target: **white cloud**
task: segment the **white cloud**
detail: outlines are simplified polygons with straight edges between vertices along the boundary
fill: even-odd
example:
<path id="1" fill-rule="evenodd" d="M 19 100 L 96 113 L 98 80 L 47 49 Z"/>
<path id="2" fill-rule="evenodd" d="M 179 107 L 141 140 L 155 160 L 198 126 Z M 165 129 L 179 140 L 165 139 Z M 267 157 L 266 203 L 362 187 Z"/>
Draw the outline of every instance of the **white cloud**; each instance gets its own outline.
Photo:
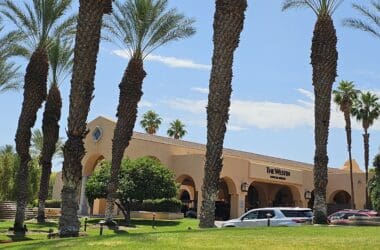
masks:
<path id="1" fill-rule="evenodd" d="M 146 107 L 150 108 L 153 107 L 153 103 L 152 103 L 148 101 L 140 101 L 138 105 L 140 107 Z"/>
<path id="2" fill-rule="evenodd" d="M 209 70 L 211 69 L 211 65 L 195 63 L 195 62 L 189 59 L 184 59 L 173 57 L 168 57 L 159 55 L 151 54 L 147 56 L 145 60 L 154 62 L 158 62 L 173 68 L 185 68 L 201 70 Z M 129 59 L 130 57 L 129 53 L 125 50 L 115 50 L 111 53 L 123 58 Z"/>
<path id="3" fill-rule="evenodd" d="M 300 89 L 296 91 L 300 91 L 308 100 L 299 100 L 295 103 L 287 103 L 264 101 L 265 102 L 255 101 L 251 101 L 234 99 L 231 101 L 229 125 L 230 130 L 240 131 L 252 127 L 263 129 L 293 129 L 301 127 L 314 127 L 314 97 L 310 91 Z M 177 99 L 165 102 L 170 108 L 192 113 L 193 114 L 203 115 L 202 118 L 205 119 L 207 100 Z M 331 110 L 331 114 L 330 127 L 344 129 L 345 124 L 343 115 L 336 104 L 332 103 Z M 352 128 L 355 129 L 362 130 L 362 125 L 352 118 Z M 380 122 L 376 122 L 373 127 L 373 129 L 380 130 Z"/>
<path id="4" fill-rule="evenodd" d="M 201 93 L 202 94 L 207 94 L 209 93 L 209 89 L 208 88 L 194 87 L 190 89 L 192 90 L 192 91 Z"/>

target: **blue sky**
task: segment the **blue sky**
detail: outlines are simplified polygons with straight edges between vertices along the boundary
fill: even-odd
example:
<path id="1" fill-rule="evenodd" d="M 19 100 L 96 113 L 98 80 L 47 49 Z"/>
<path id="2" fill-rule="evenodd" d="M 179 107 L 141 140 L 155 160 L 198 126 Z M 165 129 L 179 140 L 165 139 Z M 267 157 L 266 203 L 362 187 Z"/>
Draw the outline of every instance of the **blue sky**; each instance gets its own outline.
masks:
<path id="1" fill-rule="evenodd" d="M 235 54 L 232 102 L 230 120 L 225 140 L 225 147 L 305 162 L 312 163 L 314 155 L 313 114 L 313 91 L 311 80 L 310 50 L 312 33 L 316 17 L 310 10 L 304 9 L 281 12 L 281 0 L 250 0 L 240 44 Z M 165 137 L 170 121 L 180 118 L 187 126 L 188 134 L 183 139 L 206 144 L 206 115 L 207 91 L 210 73 L 212 50 L 212 26 L 214 10 L 214 0 L 170 0 L 171 6 L 176 7 L 187 16 L 196 18 L 197 34 L 188 39 L 170 44 L 155 51 L 145 62 L 146 77 L 144 83 L 144 94 L 139 109 L 139 117 L 151 108 L 161 115 L 163 123 L 157 134 Z M 343 27 L 341 23 L 343 18 L 357 16 L 350 5 L 351 1 L 345 1 L 335 14 L 334 18 L 337 31 L 339 56 L 337 82 L 343 79 L 354 81 L 358 89 L 370 90 L 380 93 L 380 73 L 379 68 L 380 40 L 362 32 Z M 103 42 L 100 49 L 96 74 L 94 97 L 88 119 L 90 121 L 100 115 L 115 119 L 115 112 L 118 101 L 118 85 L 128 61 L 117 46 Z M 2 117 L 0 124 L 0 145 L 13 144 L 19 114 L 21 109 L 22 93 L 11 92 L 0 95 L 0 113 Z M 328 150 L 331 167 L 341 167 L 347 158 L 346 143 L 343 117 L 336 106 L 332 106 L 332 116 Z M 353 136 L 353 156 L 364 169 L 362 133 L 360 124 L 354 123 Z M 62 85 L 63 103 L 63 116 L 61 122 L 61 136 L 65 137 L 69 104 L 68 100 L 70 84 L 69 79 Z M 370 161 L 378 151 L 380 135 L 380 123 L 375 123 L 370 132 Z M 40 128 L 42 113 L 41 109 L 35 127 Z M 137 123 L 135 131 L 144 131 Z M 59 170 L 61 165 L 56 163 L 53 170 Z M 26 64 L 24 60 L 15 60 L 19 63 Z M 77 9 L 77 2 L 72 9 Z"/>

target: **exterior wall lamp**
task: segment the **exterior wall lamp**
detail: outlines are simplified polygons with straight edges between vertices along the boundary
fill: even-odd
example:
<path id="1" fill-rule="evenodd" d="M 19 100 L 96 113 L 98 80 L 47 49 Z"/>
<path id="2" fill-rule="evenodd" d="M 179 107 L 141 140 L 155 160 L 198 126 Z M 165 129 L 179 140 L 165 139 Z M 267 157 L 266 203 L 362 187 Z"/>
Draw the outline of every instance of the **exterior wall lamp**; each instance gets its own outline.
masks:
<path id="1" fill-rule="evenodd" d="M 241 191 L 244 192 L 248 192 L 249 188 L 250 185 L 246 182 L 243 182 L 241 185 Z"/>
<path id="2" fill-rule="evenodd" d="M 304 197 L 306 200 L 310 200 L 312 197 L 312 193 L 309 191 L 305 191 L 304 196 Z"/>

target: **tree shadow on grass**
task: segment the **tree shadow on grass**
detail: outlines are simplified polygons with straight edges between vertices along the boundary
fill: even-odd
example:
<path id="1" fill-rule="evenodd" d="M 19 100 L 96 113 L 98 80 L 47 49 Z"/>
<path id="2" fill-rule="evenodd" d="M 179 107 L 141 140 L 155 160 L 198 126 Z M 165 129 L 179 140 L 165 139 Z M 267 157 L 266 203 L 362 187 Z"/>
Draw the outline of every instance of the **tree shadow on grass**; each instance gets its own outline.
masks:
<path id="1" fill-rule="evenodd" d="M 23 234 L 17 234 L 13 235 L 7 235 L 7 237 L 9 237 L 11 242 L 26 241 L 33 240 L 33 239 L 28 237 Z"/>

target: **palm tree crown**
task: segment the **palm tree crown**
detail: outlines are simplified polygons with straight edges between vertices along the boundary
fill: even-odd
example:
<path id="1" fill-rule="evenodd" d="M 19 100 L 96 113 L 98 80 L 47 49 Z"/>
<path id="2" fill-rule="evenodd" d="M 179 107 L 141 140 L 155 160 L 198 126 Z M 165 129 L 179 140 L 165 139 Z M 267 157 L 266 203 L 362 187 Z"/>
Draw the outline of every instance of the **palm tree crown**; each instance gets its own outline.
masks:
<path id="1" fill-rule="evenodd" d="M 352 113 L 356 118 L 359 121 L 361 121 L 364 129 L 368 129 L 380 115 L 380 107 L 379 98 L 374 94 L 370 92 L 363 92 L 358 99 L 354 104 L 353 108 L 352 109 Z"/>
<path id="2" fill-rule="evenodd" d="M 73 60 L 73 43 L 69 40 L 62 40 L 59 36 L 55 39 L 54 39 L 48 51 L 48 55 L 49 61 L 51 68 L 51 74 L 50 83 L 58 85 L 63 82 L 72 70 Z"/>
<path id="3" fill-rule="evenodd" d="M 353 3 L 352 6 L 363 18 L 362 19 L 356 18 L 347 18 L 342 21 L 344 25 L 349 27 L 367 32 L 379 38 L 380 38 L 380 1 L 378 0 L 376 1 L 371 1 L 371 3 L 373 10 L 366 6 L 357 4 L 358 3 Z"/>
<path id="4" fill-rule="evenodd" d="M 331 16 L 343 1 L 344 0 L 285 0 L 282 6 L 282 10 L 285 10 L 293 8 L 308 8 L 312 9 L 314 13 L 318 16 L 319 15 L 327 14 Z"/>
<path id="5" fill-rule="evenodd" d="M 187 18 L 183 15 L 178 13 L 176 9 L 171 9 L 167 10 L 168 0 L 129 0 L 124 3 L 115 0 L 116 7 L 111 16 L 107 19 L 106 26 L 112 39 L 120 48 L 125 49 L 129 56 L 139 59 L 143 59 L 149 54 L 157 48 L 170 42 L 191 36 L 196 32 L 192 25 L 196 21 Z"/>
<path id="6" fill-rule="evenodd" d="M 162 121 L 162 119 L 158 114 L 151 110 L 148 110 L 143 116 L 143 118 L 140 123 L 147 133 L 151 134 L 155 134 L 159 127 Z"/>
<path id="7" fill-rule="evenodd" d="M 357 97 L 360 92 L 360 91 L 355 89 L 354 83 L 351 81 L 341 81 L 337 89 L 333 91 L 334 98 L 334 102 L 339 105 L 342 112 L 343 112 L 347 109 L 345 108 L 350 108 L 350 110 L 353 103 L 357 98 Z"/>
<path id="8" fill-rule="evenodd" d="M 33 51 L 40 47 L 46 48 L 50 45 L 52 37 L 56 37 L 59 35 L 64 35 L 73 34 L 74 30 L 74 25 L 76 21 L 76 15 L 70 16 L 61 22 L 62 17 L 65 15 L 71 4 L 72 0 L 32 0 L 32 4 L 25 2 L 23 3 L 23 7 L 18 6 L 15 1 L 5 0 L 0 3 L 1 8 L 1 13 L 6 17 L 17 27 L 17 31 L 23 36 L 24 46 L 24 56 L 30 56 L 32 51 Z"/>
<path id="9" fill-rule="evenodd" d="M 170 123 L 170 127 L 167 132 L 168 136 L 173 137 L 176 139 L 179 139 L 183 137 L 187 132 L 185 129 L 185 124 L 184 124 L 178 119 L 176 119 L 176 120 Z"/>

